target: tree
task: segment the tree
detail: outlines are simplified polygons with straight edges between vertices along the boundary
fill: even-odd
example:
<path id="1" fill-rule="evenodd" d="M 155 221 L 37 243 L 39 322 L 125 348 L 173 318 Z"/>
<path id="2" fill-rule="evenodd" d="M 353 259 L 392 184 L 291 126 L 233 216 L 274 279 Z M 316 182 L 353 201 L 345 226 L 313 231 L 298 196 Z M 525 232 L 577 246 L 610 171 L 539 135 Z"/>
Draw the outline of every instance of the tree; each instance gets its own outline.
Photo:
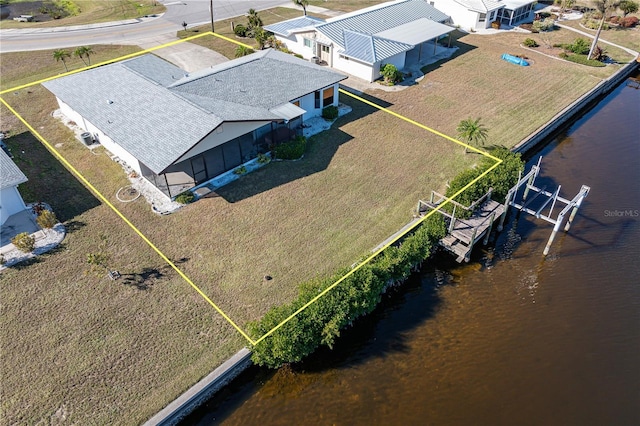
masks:
<path id="1" fill-rule="evenodd" d="M 74 56 L 78 57 L 82 60 L 85 65 L 91 65 L 90 60 L 90 55 L 94 53 L 94 51 L 88 46 L 82 46 L 77 48 L 76 48 L 74 52 Z M 88 62 L 85 61 L 84 58 L 86 56 Z"/>
<path id="2" fill-rule="evenodd" d="M 266 43 L 268 38 L 269 38 L 269 33 L 262 28 L 256 28 L 254 32 L 254 37 L 259 46 L 260 50 L 264 49 Z"/>
<path id="3" fill-rule="evenodd" d="M 461 121 L 460 122 L 457 127 L 458 137 L 470 144 L 476 145 L 480 144 L 484 145 L 487 138 L 488 133 L 488 129 L 484 125 L 480 123 L 480 118 L 474 119 L 469 118 Z M 467 147 L 465 147 L 465 153 L 467 153 Z"/>
<path id="4" fill-rule="evenodd" d="M 390 85 L 393 85 L 398 82 L 402 81 L 402 73 L 398 70 L 396 66 L 392 64 L 384 64 L 386 65 L 381 65 L 381 69 L 380 74 L 382 75 L 385 82 Z"/>
<path id="5" fill-rule="evenodd" d="M 245 56 L 251 54 L 255 52 L 254 50 L 248 47 L 243 45 L 240 45 L 236 48 L 235 53 L 235 57 L 237 58 Z"/>
<path id="6" fill-rule="evenodd" d="M 258 12 L 254 9 L 249 9 L 247 17 L 248 19 L 247 32 L 247 36 L 252 38 L 256 37 L 257 30 L 262 28 L 263 24 L 262 19 L 258 16 Z"/>
<path id="7" fill-rule="evenodd" d="M 637 12 L 639 7 L 638 3 L 635 2 L 631 0 L 623 0 L 619 3 L 618 7 L 623 13 L 625 18 L 628 14 L 632 13 L 636 13 Z"/>
<path id="8" fill-rule="evenodd" d="M 587 59 L 591 59 L 593 52 L 597 45 L 602 28 L 606 18 L 607 13 L 611 10 L 615 10 L 620 4 L 620 0 L 594 0 L 594 5 L 596 9 L 602 13 L 602 17 L 598 29 L 594 38 L 587 56 Z"/>
<path id="9" fill-rule="evenodd" d="M 66 71 L 69 72 L 68 68 L 66 64 L 66 59 L 70 57 L 70 53 L 66 50 L 62 49 L 58 49 L 53 52 L 53 57 L 56 61 L 57 62 L 62 61 Z"/>
<path id="10" fill-rule="evenodd" d="M 90 56 L 91 55 L 95 53 L 90 46 L 82 46 L 83 52 L 87 59 L 88 65 L 91 65 Z"/>
<path id="11" fill-rule="evenodd" d="M 300 6 L 303 8 L 303 13 L 305 17 L 307 15 L 307 11 L 306 9 L 309 3 L 309 1 L 307 0 L 292 0 L 295 5 Z"/>

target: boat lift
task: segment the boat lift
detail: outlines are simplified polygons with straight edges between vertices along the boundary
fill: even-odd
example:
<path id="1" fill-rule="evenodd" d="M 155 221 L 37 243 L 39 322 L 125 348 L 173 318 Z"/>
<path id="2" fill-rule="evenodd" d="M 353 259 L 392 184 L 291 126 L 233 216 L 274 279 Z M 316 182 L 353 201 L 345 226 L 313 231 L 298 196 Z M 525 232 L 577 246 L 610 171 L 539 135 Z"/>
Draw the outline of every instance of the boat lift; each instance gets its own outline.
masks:
<path id="1" fill-rule="evenodd" d="M 533 166 L 529 172 L 525 175 L 520 177 L 516 185 L 511 188 L 507 194 L 504 205 L 504 211 L 500 219 L 498 230 L 501 231 L 503 227 L 509 205 L 510 206 L 553 224 L 554 228 L 544 249 L 543 254 L 545 256 L 549 253 L 550 247 L 567 214 L 571 211 L 570 215 L 564 229 L 565 233 L 569 230 L 580 206 L 590 191 L 590 187 L 584 184 L 574 198 L 570 200 L 564 198 L 559 195 L 561 187 L 561 184 L 553 193 L 546 190 L 546 187 L 538 188 L 535 184 L 535 179 L 539 176 L 542 157 L 540 157 L 537 164 Z M 540 207 L 536 210 L 529 208 L 532 202 L 539 197 L 546 198 Z M 553 212 L 557 202 L 565 205 L 556 218 L 553 218 Z M 525 187 L 521 198 L 518 202 L 518 193 L 521 187 Z M 536 194 L 531 198 L 527 199 L 532 190 Z M 550 204 L 548 213 L 544 215 L 543 211 Z"/>

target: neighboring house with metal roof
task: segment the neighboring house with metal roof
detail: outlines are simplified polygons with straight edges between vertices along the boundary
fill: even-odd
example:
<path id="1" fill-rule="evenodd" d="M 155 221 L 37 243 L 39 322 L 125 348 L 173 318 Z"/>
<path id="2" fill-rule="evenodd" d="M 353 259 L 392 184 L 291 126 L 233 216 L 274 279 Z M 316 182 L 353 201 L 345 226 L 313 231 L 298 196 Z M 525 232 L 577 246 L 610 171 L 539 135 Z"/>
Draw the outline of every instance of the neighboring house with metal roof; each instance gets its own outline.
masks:
<path id="1" fill-rule="evenodd" d="M 22 211 L 27 209 L 27 208 L 17 188 L 22 183 L 27 182 L 27 178 L 23 173 L 3 149 L 0 149 L 0 225 L 4 224 L 9 217 Z"/>
<path id="2" fill-rule="evenodd" d="M 149 54 L 43 83 L 56 97 L 62 112 L 90 134 L 108 150 L 170 197 L 209 180 L 269 151 L 273 145 L 300 132 L 303 120 L 320 115 L 324 107 L 338 104 L 338 83 L 346 77 L 336 72 L 299 59 L 291 55 L 268 49 L 190 74 L 156 56 Z"/>
<path id="3" fill-rule="evenodd" d="M 298 18 L 263 27 L 271 32 L 291 50 L 309 59 L 316 59 L 330 66 L 371 82 L 379 78 L 381 65 L 390 63 L 401 69 L 410 64 L 408 58 L 419 61 L 438 48 L 436 41 L 455 29 L 443 24 L 450 21 L 450 17 L 423 0 L 398 0 L 360 10 L 321 22 L 318 18 L 308 19 Z"/>
<path id="4" fill-rule="evenodd" d="M 533 17 L 535 0 L 428 0 L 432 5 L 450 16 L 453 24 L 459 26 L 464 29 L 485 29 L 490 27 L 492 22 L 496 21 L 503 25 L 513 26 L 528 21 L 532 21 Z"/>

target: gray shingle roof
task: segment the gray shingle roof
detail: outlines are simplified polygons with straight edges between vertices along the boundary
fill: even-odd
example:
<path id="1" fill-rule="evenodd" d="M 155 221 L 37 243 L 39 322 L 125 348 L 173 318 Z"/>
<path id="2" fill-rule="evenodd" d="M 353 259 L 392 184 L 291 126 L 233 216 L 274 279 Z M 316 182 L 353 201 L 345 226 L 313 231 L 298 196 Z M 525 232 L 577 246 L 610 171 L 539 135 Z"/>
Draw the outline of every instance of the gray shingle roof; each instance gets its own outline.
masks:
<path id="1" fill-rule="evenodd" d="M 144 55 L 132 60 L 122 62 L 122 65 L 146 78 L 163 86 L 169 86 L 184 76 L 185 71 L 178 67 L 154 55 Z"/>
<path id="2" fill-rule="evenodd" d="M 152 170 L 157 173 L 161 172 L 222 122 L 220 118 L 174 95 L 164 87 L 130 70 L 126 65 L 116 63 L 47 82 L 42 84 L 64 102 Z"/>
<path id="3" fill-rule="evenodd" d="M 153 55 L 145 55 L 134 59 L 97 68 L 43 83 L 46 88 L 157 174 L 162 172 L 224 121 L 256 121 L 281 119 L 269 109 L 345 79 L 344 75 L 277 51 L 265 50 L 212 68 L 189 74 Z"/>
<path id="4" fill-rule="evenodd" d="M 312 28 L 321 23 L 325 23 L 325 20 L 309 16 L 303 16 L 265 26 L 264 29 L 278 35 L 288 37 L 293 33 L 299 31 Z"/>
<path id="5" fill-rule="evenodd" d="M 212 69 L 205 75 L 195 76 L 191 75 L 182 82 L 178 82 L 171 86 L 171 90 L 177 93 L 184 93 L 211 97 L 222 101 L 233 102 L 238 104 L 269 109 L 303 96 L 317 89 L 327 87 L 347 77 L 327 68 L 317 66 L 294 56 L 273 50 L 266 50 L 255 55 L 245 56 L 238 66 L 234 66 L 235 61 L 228 62 Z"/>
<path id="6" fill-rule="evenodd" d="M 394 28 L 421 18 L 427 18 L 433 21 L 442 23 L 448 20 L 449 16 L 438 10 L 423 0 L 407 0 L 399 2 L 385 3 L 380 7 L 367 9 L 362 13 L 355 12 L 344 17 L 338 17 L 316 27 L 316 29 L 341 47 L 345 48 L 344 31 L 349 30 L 360 33 L 373 35 Z"/>
<path id="7" fill-rule="evenodd" d="M 0 189 L 10 188 L 18 185 L 27 181 L 27 178 L 24 174 L 13 161 L 4 151 L 3 149 L 0 149 Z"/>

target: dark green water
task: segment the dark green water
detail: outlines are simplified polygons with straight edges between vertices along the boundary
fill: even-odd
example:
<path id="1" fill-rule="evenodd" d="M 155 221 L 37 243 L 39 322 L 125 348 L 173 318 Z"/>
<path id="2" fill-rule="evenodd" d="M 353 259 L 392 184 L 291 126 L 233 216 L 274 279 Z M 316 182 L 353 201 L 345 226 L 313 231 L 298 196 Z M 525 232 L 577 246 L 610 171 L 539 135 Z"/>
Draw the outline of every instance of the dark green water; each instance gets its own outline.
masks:
<path id="1" fill-rule="evenodd" d="M 562 185 L 561 195 L 571 199 L 584 183 L 592 188 L 569 233 L 558 235 L 547 258 L 541 256 L 552 226 L 531 217 L 512 218 L 492 248 L 477 249 L 470 263 L 461 267 L 444 254 L 401 288 L 392 291 L 378 310 L 345 333 L 334 351 L 322 350 L 298 367 L 271 372 L 252 367 L 183 424 L 292 425 L 302 424 L 385 425 L 640 425 L 640 90 L 623 84 L 558 138 L 550 142 L 538 155 L 544 155 L 542 177 L 537 183 L 553 188 Z"/>

